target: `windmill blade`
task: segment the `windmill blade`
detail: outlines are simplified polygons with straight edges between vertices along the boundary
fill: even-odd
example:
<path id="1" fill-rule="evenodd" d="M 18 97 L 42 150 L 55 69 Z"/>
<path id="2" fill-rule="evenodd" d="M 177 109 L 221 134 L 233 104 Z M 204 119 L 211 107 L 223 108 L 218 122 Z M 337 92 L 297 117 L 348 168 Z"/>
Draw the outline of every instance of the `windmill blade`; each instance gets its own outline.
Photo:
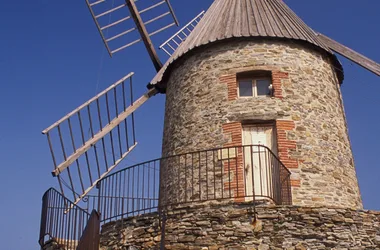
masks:
<path id="1" fill-rule="evenodd" d="M 100 93 L 71 112 L 42 132 L 47 138 L 54 165 L 53 176 L 57 178 L 62 194 L 67 197 L 66 191 L 71 192 L 75 204 L 79 203 L 96 185 L 98 181 L 117 167 L 137 145 L 135 134 L 134 121 L 134 112 L 150 98 L 158 92 L 153 88 L 145 94 L 133 102 L 132 73 L 130 73 Z M 126 87 L 126 82 L 129 82 L 129 88 Z"/>
<path id="2" fill-rule="evenodd" d="M 363 55 L 355 51 L 336 41 L 320 33 L 317 33 L 318 37 L 332 50 L 346 58 L 357 64 L 370 71 L 379 76 L 380 76 L 380 64 L 379 64 Z"/>
<path id="3" fill-rule="evenodd" d="M 162 44 L 161 44 L 159 48 L 163 50 L 164 52 L 170 56 L 175 52 L 178 47 L 182 44 L 194 29 L 199 22 L 203 17 L 205 13 L 205 11 L 203 11 L 199 14 L 187 24 Z"/>
<path id="4" fill-rule="evenodd" d="M 140 15 L 139 11 L 138 11 L 136 6 L 134 0 L 126 0 L 126 2 L 132 17 L 137 27 L 145 46 L 152 61 L 157 71 L 161 69 L 163 65 L 159 58 L 151 40 L 149 35 Z"/>
<path id="5" fill-rule="evenodd" d="M 137 0 L 86 0 L 87 6 L 108 52 L 111 57 L 116 53 L 125 49 L 143 40 L 144 44 L 157 71 L 163 66 L 152 43 L 151 37 L 175 25 L 179 25 L 178 21 L 169 0 L 149 1 L 138 1 L 142 3 L 139 9 L 136 5 Z M 164 18 L 168 16 L 171 17 L 169 23 Z M 149 2 L 149 5 L 143 6 L 145 2 Z M 139 31 L 136 36 L 135 31 Z M 151 28 L 147 26 L 156 26 Z"/>

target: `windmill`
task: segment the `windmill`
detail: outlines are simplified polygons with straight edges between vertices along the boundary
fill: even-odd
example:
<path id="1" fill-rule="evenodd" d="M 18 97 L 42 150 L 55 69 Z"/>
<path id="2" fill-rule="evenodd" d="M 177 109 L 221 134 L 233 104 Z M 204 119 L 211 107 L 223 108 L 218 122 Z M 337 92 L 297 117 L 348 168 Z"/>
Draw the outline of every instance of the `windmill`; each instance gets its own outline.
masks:
<path id="1" fill-rule="evenodd" d="M 96 186 L 96 182 L 112 171 L 137 145 L 134 129 L 134 112 L 150 98 L 162 91 L 161 84 L 157 84 L 173 61 L 179 58 L 191 48 L 197 47 L 210 40 L 218 39 L 222 37 L 210 37 L 199 40 L 194 39 L 201 33 L 201 28 L 195 28 L 205 15 L 204 10 L 167 40 L 158 47 L 171 57 L 163 66 L 150 37 L 179 23 L 169 0 L 160 1 L 147 7 L 138 9 L 135 1 L 127 0 L 109 5 L 110 1 L 101 0 L 93 2 L 85 0 L 103 42 L 110 56 L 139 42 L 143 42 L 154 66 L 158 73 L 148 86 L 149 90 L 143 95 L 133 102 L 133 93 L 132 82 L 133 72 L 127 75 L 43 131 L 47 137 L 54 165 L 53 176 L 57 177 L 62 194 L 69 192 L 77 203 L 84 197 Z M 380 66 L 375 62 L 334 40 L 320 33 L 316 32 L 315 34 L 325 46 L 377 75 L 380 75 Z M 132 22 L 134 27 L 124 30 L 110 37 L 106 37 L 106 31 L 117 26 L 126 26 L 126 22 Z M 154 31 L 148 32 L 147 25 L 157 22 L 167 22 L 164 17 L 171 17 L 173 21 Z M 162 14 L 143 20 L 142 15 L 158 7 L 166 7 Z M 138 32 L 140 37 L 125 44 L 117 44 L 122 37 L 132 37 L 132 32 Z M 116 12 L 121 12 L 120 18 L 104 25 L 104 19 Z M 90 135 L 84 131 L 86 126 L 90 128 Z M 64 137 L 68 137 L 68 146 L 64 142 Z M 69 191 L 65 191 L 64 185 L 68 186 Z M 112 157 L 107 156 L 108 152 L 112 152 Z M 56 138 L 56 144 L 53 143 L 54 134 Z M 57 159 L 57 154 L 61 155 L 61 160 Z M 192 35 L 188 41 L 189 35 L 194 31 Z M 109 143 L 105 142 L 109 136 Z M 107 116 L 104 122 L 103 115 Z M 87 176 L 87 185 L 84 183 Z M 66 124 L 66 130 L 62 127 Z M 73 138 L 77 135 L 81 138 Z"/>
<path id="2" fill-rule="evenodd" d="M 143 42 L 157 72 L 148 86 L 148 91 L 134 101 L 132 81 L 133 73 L 127 75 L 52 125 L 43 132 L 47 137 L 54 164 L 53 176 L 57 177 L 62 194 L 68 197 L 70 192 L 76 205 L 96 186 L 97 182 L 109 174 L 137 145 L 136 137 L 134 131 L 134 114 L 144 103 L 157 94 L 166 92 L 168 80 L 176 62 L 199 49 L 225 41 L 268 38 L 283 41 L 306 44 L 319 52 L 327 53 L 328 57 L 336 72 L 339 82 L 343 81 L 342 68 L 333 51 L 345 57 L 366 69 L 380 76 L 380 65 L 359 53 L 324 35 L 314 31 L 309 27 L 283 2 L 279 0 L 215 0 L 207 12 L 200 13 L 159 47 L 170 57 L 165 64 L 161 63 L 150 37 L 178 23 L 169 0 L 165 0 L 144 8 L 139 9 L 136 5 L 137 1 L 127 0 L 119 5 L 113 5 L 101 12 L 97 12 L 96 8 L 111 1 L 101 0 L 93 2 L 85 0 L 106 48 L 110 56 L 139 42 Z M 148 25 L 169 16 L 175 21 L 164 25 L 156 31 L 148 32 Z M 120 19 L 104 24 L 100 19 L 117 11 L 124 10 L 131 15 L 121 15 Z M 108 37 L 106 31 L 118 25 L 122 25 L 130 21 L 135 25 L 131 28 L 127 27 L 120 33 Z M 160 6 L 166 6 L 167 10 L 158 16 L 145 20 L 141 15 Z M 237 83 L 230 80 L 234 77 L 228 76 L 221 79 L 233 87 Z M 119 42 L 121 37 L 132 38 L 128 43 L 113 44 Z M 139 37 L 134 39 L 131 35 L 134 31 L 138 32 Z M 224 159 L 224 151 L 219 156 Z M 168 181 L 172 177 L 168 171 Z M 165 152 L 166 156 L 173 152 Z M 173 96 L 168 96 L 172 102 Z M 70 142 L 65 144 L 65 138 Z M 169 148 L 167 151 L 176 151 Z M 226 157 L 229 158 L 229 150 Z M 289 164 L 294 163 L 289 160 Z"/>

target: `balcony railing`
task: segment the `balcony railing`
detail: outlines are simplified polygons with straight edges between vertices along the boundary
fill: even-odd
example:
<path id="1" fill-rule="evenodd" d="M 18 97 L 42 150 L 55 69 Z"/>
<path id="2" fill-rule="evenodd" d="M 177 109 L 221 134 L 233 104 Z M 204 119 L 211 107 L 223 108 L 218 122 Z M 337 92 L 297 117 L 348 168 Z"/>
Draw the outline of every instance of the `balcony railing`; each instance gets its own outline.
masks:
<path id="1" fill-rule="evenodd" d="M 83 232 L 90 217 L 89 213 L 61 195 L 59 192 L 52 188 L 45 192 L 43 197 L 39 243 L 43 249 L 48 244 L 59 246 L 61 249 L 70 250 L 75 250 L 77 247 Z"/>
<path id="2" fill-rule="evenodd" d="M 97 205 L 103 222 L 157 211 L 159 207 L 162 210 L 167 210 L 174 206 L 215 200 L 219 201 L 226 200 L 237 202 L 250 202 L 254 205 L 269 202 L 279 205 L 291 205 L 290 172 L 269 148 L 261 145 L 249 145 L 208 150 L 189 153 L 157 159 L 126 168 L 104 178 L 98 182 L 99 195 Z"/>
<path id="3" fill-rule="evenodd" d="M 49 189 L 43 196 L 40 237 L 39 242 L 42 247 L 50 243 L 58 244 L 62 249 L 69 250 L 79 249 L 78 244 L 85 249 L 96 245 L 88 245 L 98 240 L 97 236 L 100 224 L 142 214 L 160 211 L 167 211 L 176 206 L 212 201 L 245 202 L 250 203 L 254 209 L 257 204 L 291 205 L 292 201 L 289 171 L 269 148 L 261 145 L 249 145 L 215 149 L 194 152 L 157 159 L 132 166 L 119 171 L 100 180 L 97 185 L 98 189 L 98 196 L 86 196 L 83 202 L 87 203 L 87 208 L 82 208 L 67 199 L 54 189 Z M 91 210 L 93 216 L 89 217 Z"/>

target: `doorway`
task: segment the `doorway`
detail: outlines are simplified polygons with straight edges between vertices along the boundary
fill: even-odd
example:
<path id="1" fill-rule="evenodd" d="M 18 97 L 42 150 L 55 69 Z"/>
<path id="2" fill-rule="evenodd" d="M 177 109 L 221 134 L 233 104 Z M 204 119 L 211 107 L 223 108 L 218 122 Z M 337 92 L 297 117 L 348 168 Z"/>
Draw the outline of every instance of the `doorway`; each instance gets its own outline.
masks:
<path id="1" fill-rule="evenodd" d="M 277 145 L 274 127 L 273 125 L 259 125 L 249 125 L 243 127 L 243 137 L 244 155 L 245 183 L 246 201 L 253 200 L 253 196 L 257 200 L 261 200 L 272 196 L 273 188 L 272 182 L 274 171 L 272 165 L 272 156 L 270 151 L 277 155 Z"/>

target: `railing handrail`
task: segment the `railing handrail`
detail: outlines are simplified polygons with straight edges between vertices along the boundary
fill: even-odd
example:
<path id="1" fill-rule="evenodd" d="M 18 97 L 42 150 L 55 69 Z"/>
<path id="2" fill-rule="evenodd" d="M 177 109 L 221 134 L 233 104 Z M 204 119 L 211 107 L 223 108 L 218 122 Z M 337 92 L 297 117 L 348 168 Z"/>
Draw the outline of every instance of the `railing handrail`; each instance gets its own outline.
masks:
<path id="1" fill-rule="evenodd" d="M 54 188 L 52 187 L 50 188 L 46 191 L 44 192 L 42 200 L 43 198 L 44 200 L 44 198 L 48 193 L 52 191 L 56 193 L 65 200 L 65 202 L 69 203 L 70 205 L 69 207 L 73 206 L 71 207 L 75 208 L 74 207 L 88 214 L 89 215 L 91 214 L 86 211 L 86 210 L 75 204 L 70 200 L 68 199 L 64 196 L 57 190 Z"/>
<path id="2" fill-rule="evenodd" d="M 102 215 L 102 222 L 119 218 L 123 218 L 139 214 L 160 210 L 179 205 L 197 202 L 231 199 L 240 200 L 255 200 L 255 197 L 271 200 L 276 204 L 291 204 L 290 177 L 291 173 L 272 150 L 268 146 L 253 144 L 213 148 L 167 156 L 147 161 L 124 168 L 100 180 L 97 184 L 99 191 L 98 196 L 98 209 Z M 177 185 L 185 197 L 179 198 L 177 193 L 173 199 L 168 192 L 167 185 L 171 186 L 169 192 L 173 192 Z M 154 190 L 149 190 L 149 181 L 156 180 Z M 206 181 L 208 172 L 214 178 Z M 214 165 L 214 169 L 207 169 L 207 164 Z M 164 173 L 173 177 L 160 176 Z M 197 172 L 194 180 L 193 170 Z M 168 177 L 173 179 L 166 183 Z M 256 171 L 252 168 L 257 165 Z M 191 162 L 194 157 L 195 163 Z M 172 171 L 177 172 L 174 176 Z M 204 175 L 201 177 L 201 170 Z M 230 162 L 234 165 L 229 166 Z"/>
<path id="3" fill-rule="evenodd" d="M 191 203 L 200 203 L 211 201 L 251 202 L 254 209 L 258 201 L 270 201 L 278 205 L 290 205 L 292 201 L 290 177 L 291 173 L 270 148 L 264 145 L 239 145 L 233 146 L 216 148 L 172 155 L 140 163 L 120 170 L 98 181 L 98 195 L 87 195 L 87 208 L 83 209 L 66 198 L 52 187 L 44 193 L 41 221 L 40 242 L 41 246 L 46 243 L 46 237 L 71 246 L 76 245 L 85 229 L 86 223 L 91 223 L 89 211 L 97 210 L 99 216 L 99 224 L 144 214 L 163 211 Z M 79 225 L 77 216 L 66 215 L 73 210 L 80 213 Z M 57 227 L 59 232 L 63 230 L 69 230 L 74 236 L 57 233 Z M 72 229 L 66 229 L 61 225 L 68 222 L 73 224 Z M 53 218 L 58 217 L 57 222 Z"/>
<path id="4" fill-rule="evenodd" d="M 194 154 L 198 153 L 202 153 L 210 151 L 215 151 L 228 149 L 232 149 L 238 147 L 248 147 L 253 146 L 262 147 L 266 149 L 270 152 L 272 156 L 274 156 L 276 160 L 284 166 L 286 170 L 290 175 L 291 173 L 281 161 L 273 152 L 270 148 L 264 145 L 254 144 L 251 145 L 245 145 L 235 146 L 221 147 L 196 151 L 193 151 L 186 153 L 177 154 L 154 159 L 143 162 L 124 168 L 104 177 L 105 178 L 103 178 L 99 180 L 97 185 L 99 186 L 101 182 L 121 172 L 146 164 L 156 161 L 169 159 L 175 157 L 179 157 L 181 156 Z"/>

